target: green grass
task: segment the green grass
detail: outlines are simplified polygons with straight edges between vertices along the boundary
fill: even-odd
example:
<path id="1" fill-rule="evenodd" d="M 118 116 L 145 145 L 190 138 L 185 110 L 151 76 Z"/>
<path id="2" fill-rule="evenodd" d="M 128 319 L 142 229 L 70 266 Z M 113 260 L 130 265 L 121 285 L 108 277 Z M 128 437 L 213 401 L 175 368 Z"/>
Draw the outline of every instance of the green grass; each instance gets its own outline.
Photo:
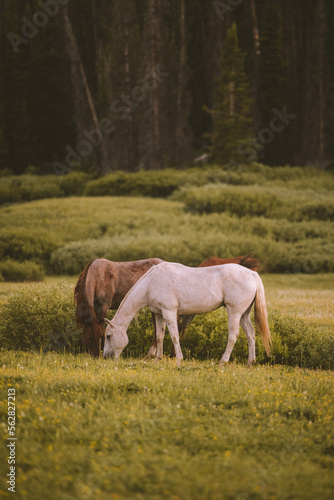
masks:
<path id="1" fill-rule="evenodd" d="M 210 362 L 184 362 L 180 369 L 170 360 L 145 363 L 132 359 L 117 362 L 91 359 L 87 356 L 0 352 L 1 378 L 1 436 L 2 456 L 6 457 L 5 441 L 7 437 L 7 389 L 14 386 L 16 392 L 17 480 L 16 499 L 75 499 L 79 498 L 120 499 L 271 499 L 332 499 L 334 485 L 333 471 L 334 461 L 333 410 L 334 383 L 332 372 L 261 366 L 250 369 L 240 365 L 231 364 L 222 370 Z M 6 492 L 7 461 L 1 459 L 1 489 Z"/>
<path id="2" fill-rule="evenodd" d="M 83 240 L 90 238 L 100 238 L 107 233 L 112 236 L 119 235 L 127 231 L 135 232 L 144 229 L 149 229 L 159 220 L 164 231 L 170 226 L 170 217 L 175 217 L 183 224 L 188 221 L 191 217 L 183 212 L 181 203 L 158 199 L 122 197 L 72 197 L 74 198 L 40 200 L 22 204 L 13 205 L 1 208 L 0 212 L 3 224 L 2 230 L 12 227 L 24 228 L 33 232 L 36 228 L 36 221 L 39 220 L 39 229 L 53 235 L 58 236 L 59 241 L 63 242 Z"/>
<path id="3" fill-rule="evenodd" d="M 93 198 L 75 197 L 60 199 L 41 200 L 0 208 L 2 227 L 0 235 L 0 259 L 13 258 L 20 260 L 31 260 L 43 265 L 49 274 L 79 274 L 89 260 L 103 256 L 111 260 L 132 260 L 154 256 L 195 266 L 210 256 L 231 257 L 251 252 L 262 261 L 262 272 L 316 273 L 334 270 L 334 231 L 330 221 L 316 221 L 290 222 L 283 219 L 267 219 L 263 217 L 238 217 L 226 214 L 203 214 L 187 213 L 181 203 L 169 200 L 123 197 L 99 197 Z"/>
<path id="4" fill-rule="evenodd" d="M 311 275 L 303 274 L 265 274 L 261 275 L 265 287 L 267 304 L 269 309 L 275 309 L 279 311 L 283 314 L 288 314 L 304 321 L 310 325 L 315 326 L 322 330 L 332 331 L 334 336 L 334 289 L 333 285 L 334 277 L 333 273 Z"/>
<path id="5" fill-rule="evenodd" d="M 261 259 L 261 272 L 315 273 L 334 272 L 334 228 L 331 222 L 334 212 L 333 196 L 334 176 L 329 172 L 320 172 L 311 168 L 285 167 L 268 167 L 255 163 L 230 172 L 225 166 L 211 166 L 180 171 L 142 172 L 128 174 L 117 172 L 97 180 L 91 180 L 83 174 L 75 174 L 57 179 L 28 176 L 2 179 L 3 189 L 13 194 L 18 193 L 18 200 L 30 200 L 35 197 L 54 196 L 53 198 L 0 206 L 1 231 L 0 236 L 0 259 L 5 262 L 0 270 L 0 280 L 21 279 L 32 279 L 26 261 L 33 261 L 37 266 L 34 274 L 79 274 L 88 261 L 103 256 L 114 261 L 133 260 L 154 256 L 195 266 L 210 256 L 229 257 L 250 253 Z M 52 194 L 55 185 L 60 193 Z M 72 194 L 77 196 L 59 198 Z M 20 266 L 15 265 L 15 261 L 21 262 Z"/>
<path id="6" fill-rule="evenodd" d="M 185 361 L 179 369 L 172 360 L 144 363 L 137 359 L 123 359 L 118 362 L 90 359 L 87 355 L 45 354 L 0 351 L 0 432 L 1 436 L 0 495 L 10 497 L 6 483 L 7 465 L 7 387 L 16 389 L 17 472 L 16 497 L 20 499 L 89 499 L 276 500 L 332 499 L 334 490 L 333 371 L 300 369 L 280 365 L 247 367 L 232 363 L 220 371 L 216 362 Z M 46 277 L 46 287 L 62 280 L 73 287 L 81 270 L 91 257 L 103 256 L 115 261 L 154 256 L 196 265 L 210 255 L 226 257 L 251 252 L 262 259 L 262 270 L 278 271 L 282 274 L 261 274 L 265 288 L 268 308 L 304 320 L 321 341 L 334 335 L 333 273 L 323 273 L 334 269 L 333 258 L 334 230 L 329 220 L 287 220 L 281 217 L 286 207 L 270 218 L 223 213 L 199 214 L 186 211 L 181 192 L 175 192 L 173 200 L 127 197 L 79 197 L 41 200 L 1 207 L 0 259 L 33 260 L 51 273 L 65 274 L 69 269 L 73 276 Z M 210 183 L 248 186 L 239 191 L 252 195 L 254 184 L 265 187 L 263 191 L 289 201 L 290 207 L 317 198 L 318 205 L 308 207 L 307 218 L 324 209 L 333 186 L 333 176 L 310 169 L 276 168 L 252 165 L 238 172 L 229 172 L 216 167 L 190 172 L 186 188 Z M 31 177 L 27 186 L 23 177 L 19 185 L 12 179 L 9 196 L 18 192 L 18 201 L 53 194 L 54 187 L 47 178 L 41 187 Z M 153 175 L 151 189 L 172 189 L 177 177 L 184 179 L 184 173 L 168 173 L 161 185 L 158 173 Z M 29 295 L 30 285 L 0 282 L 0 304 L 8 302 L 11 293 L 23 287 Z M 63 178 L 64 193 L 82 194 L 86 179 Z M 88 184 L 94 194 L 108 194 L 108 182 L 117 191 L 116 176 Z M 131 178 L 132 195 L 142 188 L 140 174 Z M 201 318 L 195 323 L 196 335 L 200 335 L 202 322 Z M 294 324 L 290 317 L 286 329 Z"/>
<path id="7" fill-rule="evenodd" d="M 0 199 L 22 202 L 0 206 L 1 231 L 0 236 L 0 260 L 5 261 L 0 271 L 0 280 L 33 279 L 27 261 L 35 262 L 35 276 L 58 274 L 79 274 L 88 261 L 103 256 L 114 261 L 133 260 L 154 256 L 195 266 L 211 255 L 227 258 L 250 252 L 261 260 L 261 272 L 313 273 L 334 272 L 334 229 L 331 223 L 334 212 L 333 196 L 334 176 L 329 172 L 321 172 L 311 168 L 285 167 L 268 167 L 255 163 L 231 171 L 225 166 L 216 165 L 179 171 L 171 169 L 160 171 L 129 174 L 116 172 L 95 181 L 82 174 L 73 174 L 59 178 L 28 176 L 1 178 Z"/>

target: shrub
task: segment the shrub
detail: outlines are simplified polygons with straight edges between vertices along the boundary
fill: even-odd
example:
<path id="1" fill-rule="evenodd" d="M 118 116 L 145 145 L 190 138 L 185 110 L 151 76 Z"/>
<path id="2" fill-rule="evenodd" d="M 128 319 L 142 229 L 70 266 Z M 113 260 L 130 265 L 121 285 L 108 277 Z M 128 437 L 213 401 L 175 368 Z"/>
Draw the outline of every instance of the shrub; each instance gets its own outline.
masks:
<path id="1" fill-rule="evenodd" d="M 323 221 L 332 221 L 334 218 L 334 203 L 327 201 L 323 201 L 321 202 L 317 202 L 307 203 L 301 206 L 297 211 L 295 216 L 297 220 L 308 220 L 315 219 Z"/>
<path id="2" fill-rule="evenodd" d="M 287 210 L 284 204 L 277 213 L 278 218 L 258 217 L 240 217 L 223 213 L 198 214 L 185 211 L 181 203 L 158 199 L 109 197 L 89 198 L 76 197 L 71 199 L 57 199 L 32 202 L 28 204 L 1 208 L 2 230 L 0 234 L 0 259 L 9 258 L 16 260 L 32 260 L 43 265 L 47 272 L 78 274 L 91 258 L 103 257 L 113 260 L 133 260 L 154 256 L 195 266 L 208 257 L 215 256 L 226 258 L 251 253 L 262 261 L 262 269 L 271 272 L 324 272 L 334 270 L 334 227 L 330 221 L 288 221 L 280 216 Z M 233 189 L 252 189 L 232 185 Z M 274 191 L 275 196 L 279 196 L 279 191 Z"/>
<path id="3" fill-rule="evenodd" d="M 247 165 L 240 165 L 235 168 L 222 165 L 209 165 L 205 167 L 196 167 L 185 170 L 167 169 L 156 171 L 142 171 L 130 173 L 118 171 L 96 180 L 92 180 L 92 175 L 82 172 L 75 172 L 59 177 L 52 175 L 43 176 L 33 175 L 34 167 L 30 167 L 30 173 L 19 176 L 8 175 L 8 171 L 2 178 L 0 188 L 0 204 L 46 198 L 69 196 L 73 195 L 80 196 L 84 194 L 90 196 L 136 196 L 167 197 L 176 191 L 185 187 L 203 186 L 212 183 L 219 187 L 223 184 L 239 186 L 256 185 L 265 186 L 269 188 L 277 187 L 286 189 L 289 182 L 289 188 L 302 191 L 308 188 L 314 192 L 315 189 L 328 191 L 334 189 L 334 175 L 329 172 L 321 172 L 311 167 L 268 167 L 255 162 Z"/>
<path id="4" fill-rule="evenodd" d="M 102 257 L 115 261 L 137 260 L 152 257 L 156 257 L 173 262 L 179 262 L 191 266 L 196 266 L 210 255 L 217 255 L 230 256 L 247 253 L 246 249 L 254 249 L 254 238 L 251 242 L 245 237 L 243 241 L 235 234 L 228 238 L 224 233 L 220 234 L 214 231 L 202 234 L 200 239 L 197 233 L 193 233 L 188 227 L 182 234 L 165 234 L 136 232 L 135 234 L 125 234 L 119 237 L 104 237 L 100 239 L 69 243 L 63 247 L 56 250 L 52 253 L 50 261 L 53 272 L 57 274 L 79 274 L 87 263 L 91 260 Z"/>
<path id="5" fill-rule="evenodd" d="M 39 175 L 26 174 L 19 176 L 8 176 L 2 178 L 0 188 L 0 204 L 50 198 L 76 195 L 82 195 L 86 184 L 93 176 L 80 172 L 75 172 L 59 177 L 52 175 L 43 176 Z"/>
<path id="6" fill-rule="evenodd" d="M 81 346 L 81 334 L 76 328 L 73 295 L 73 290 L 63 284 L 56 285 L 33 285 L 11 295 L 8 302 L 0 306 L 0 341 L 5 348 L 27 350 L 32 349 L 46 351 L 50 349 L 60 351 L 64 349 L 72 352 Z M 292 366 L 300 366 L 308 368 L 320 368 L 330 369 L 334 367 L 334 340 L 331 334 L 321 333 L 290 316 L 284 316 L 275 311 L 269 311 L 269 320 L 273 343 L 272 359 L 267 358 L 260 336 L 256 334 L 256 354 L 258 363 L 280 363 Z M 209 359 L 220 360 L 227 344 L 228 332 L 227 313 L 223 308 L 212 313 L 196 316 L 186 332 L 185 337 L 181 343 L 184 357 L 202 360 Z M 153 326 L 151 314 L 147 308 L 138 313 L 131 323 L 128 330 L 129 343 L 124 352 L 125 356 L 145 356 L 150 346 L 153 336 Z M 248 358 L 248 346 L 245 334 L 241 331 L 230 360 L 246 363 Z M 164 353 L 168 356 L 172 351 L 172 342 L 166 332 L 164 347 Z M 110 312 L 109 317 L 113 317 L 114 313 Z"/>
<path id="7" fill-rule="evenodd" d="M 256 186 L 251 188 L 242 186 L 237 187 L 220 184 L 209 184 L 205 186 L 185 189 L 173 197 L 173 199 L 183 199 L 185 205 L 188 210 L 200 213 L 226 212 L 240 217 L 249 216 L 264 216 L 269 217 L 281 204 L 281 202 L 276 194 L 271 192 L 267 189 Z"/>
<path id="8" fill-rule="evenodd" d="M 175 192 L 171 199 L 184 202 L 185 208 L 189 211 L 202 214 L 219 213 L 225 212 L 238 217 L 251 217 L 262 216 L 267 218 L 286 219 L 290 221 L 299 221 L 315 219 L 324 221 L 333 219 L 334 213 L 334 205 L 330 193 L 326 193 L 307 190 L 305 191 L 289 189 L 282 190 L 276 186 L 234 186 L 219 183 L 195 187 L 186 186 Z M 315 199 L 310 203 L 308 197 L 312 195 Z"/>
<path id="9" fill-rule="evenodd" d="M 287 242 L 278 238 L 274 238 L 265 232 L 272 232 L 274 225 L 257 225 L 254 221 L 244 222 L 229 229 L 229 221 L 224 219 L 226 230 L 222 229 L 219 223 L 211 225 L 206 217 L 205 220 L 183 226 L 173 233 L 173 225 L 169 232 L 159 234 L 153 230 L 146 232 L 141 231 L 125 232 L 121 235 L 113 237 L 105 236 L 101 238 L 69 243 L 55 250 L 51 255 L 50 262 L 52 271 L 57 274 L 79 274 L 85 265 L 91 260 L 101 257 L 114 261 L 135 260 L 150 257 L 158 257 L 168 261 L 180 262 L 186 265 L 195 266 L 210 256 L 216 256 L 226 258 L 250 253 L 260 259 L 262 265 L 262 269 L 268 272 L 311 273 L 334 271 L 334 245 L 331 241 L 324 238 L 313 238 Z"/>
<path id="10" fill-rule="evenodd" d="M 62 195 L 67 196 L 80 196 L 84 194 L 85 187 L 87 182 L 91 180 L 92 176 L 87 174 L 83 172 L 73 172 L 66 175 L 62 176 L 58 178 Z"/>
<path id="11" fill-rule="evenodd" d="M 56 176 L 38 176 L 25 174 L 27 175 L 15 176 L 11 176 L 2 178 L 0 190 L 0 204 L 11 202 L 29 201 L 39 199 L 57 197 L 61 195 L 60 185 Z"/>
<path id="12" fill-rule="evenodd" d="M 10 296 L 8 303 L 2 305 L 0 311 L 1 322 L 0 327 L 0 338 L 2 344 L 5 348 L 19 350 L 41 350 L 45 352 L 49 350 L 61 351 L 65 349 L 70 350 L 81 345 L 80 335 L 75 325 L 73 290 L 63 284 L 53 286 L 33 285 L 28 288 L 23 288 Z"/>
<path id="13" fill-rule="evenodd" d="M 43 281 L 45 274 L 44 269 L 39 265 L 37 263 L 28 261 L 18 262 L 14 260 L 10 259 L 6 259 L 0 263 L 0 275 L 4 281 L 20 282 L 33 281 Z"/>
<path id="14" fill-rule="evenodd" d="M 23 261 L 29 259 L 47 262 L 53 250 L 59 247 L 59 242 L 55 236 L 44 230 L 36 229 L 33 231 L 27 229 L 21 228 L 19 229 L 7 229 L 0 233 L 0 259 L 11 258 L 18 261 Z"/>
<path id="15" fill-rule="evenodd" d="M 85 191 L 85 195 L 90 196 L 138 196 L 165 197 L 169 196 L 182 182 L 186 177 L 186 173 L 175 171 L 169 169 L 161 171 L 142 171 L 135 173 L 115 172 L 99 179 L 88 182 Z"/>
<path id="16" fill-rule="evenodd" d="M 269 320 L 273 343 L 272 357 L 268 359 L 259 334 L 256 335 L 256 355 L 258 363 L 265 363 L 284 364 L 292 366 L 300 366 L 306 368 L 321 368 L 330 369 L 334 367 L 334 339 L 332 335 L 318 332 L 310 327 L 304 322 L 289 316 L 284 316 L 275 311 L 269 311 Z M 192 358 L 200 360 L 211 359 L 220 360 L 227 344 L 228 334 L 227 310 L 221 309 L 212 313 L 196 316 L 188 328 L 185 337 L 181 343 L 182 350 L 185 358 Z M 153 330 L 150 311 L 144 310 L 138 314 L 137 320 L 132 322 L 128 330 L 129 342 L 124 354 L 140 356 L 147 353 L 152 341 Z M 246 364 L 248 357 L 248 346 L 245 334 L 241 328 L 239 336 L 231 355 L 231 359 Z M 168 356 L 172 351 L 172 345 L 168 333 L 165 337 L 164 352 Z"/>

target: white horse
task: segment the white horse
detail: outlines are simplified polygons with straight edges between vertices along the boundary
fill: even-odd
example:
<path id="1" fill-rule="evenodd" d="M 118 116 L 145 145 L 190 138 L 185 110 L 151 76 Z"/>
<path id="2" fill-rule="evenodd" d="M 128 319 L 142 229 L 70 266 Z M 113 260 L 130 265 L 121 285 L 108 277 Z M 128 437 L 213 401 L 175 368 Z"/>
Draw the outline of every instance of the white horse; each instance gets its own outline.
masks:
<path id="1" fill-rule="evenodd" d="M 228 325 L 229 333 L 227 346 L 221 360 L 221 364 L 228 362 L 239 333 L 239 324 L 244 329 L 248 342 L 249 352 L 248 367 L 255 363 L 255 332 L 249 315 L 254 302 L 255 321 L 259 329 L 266 352 L 270 355 L 271 336 L 268 323 L 265 297 L 263 283 L 258 273 L 236 264 L 228 264 L 202 268 L 193 268 L 175 263 L 164 262 L 153 267 L 140 278 L 125 296 L 118 309 L 112 321 L 105 319 L 108 324 L 106 329 L 103 355 L 105 359 L 111 356 L 118 358 L 129 341 L 127 334 L 127 329 L 131 321 L 138 311 L 147 307 L 156 315 L 156 347 L 152 346 L 147 356 L 156 356 L 159 360 L 163 355 L 163 342 L 166 323 L 175 349 L 176 358 L 179 364 L 183 357 L 179 341 L 179 333 L 177 323 L 177 314 L 198 314 L 210 312 L 224 305 L 228 313 Z"/>

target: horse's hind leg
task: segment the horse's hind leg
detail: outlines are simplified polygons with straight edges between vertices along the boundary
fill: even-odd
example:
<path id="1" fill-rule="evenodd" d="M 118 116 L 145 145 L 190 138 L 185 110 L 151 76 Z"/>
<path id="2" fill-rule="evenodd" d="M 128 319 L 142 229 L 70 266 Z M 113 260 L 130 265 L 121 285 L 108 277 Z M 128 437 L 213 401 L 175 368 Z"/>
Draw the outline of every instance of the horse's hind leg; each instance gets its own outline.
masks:
<path id="1" fill-rule="evenodd" d="M 156 331 L 157 333 L 156 317 L 154 313 L 152 313 L 152 318 L 154 326 L 154 334 L 151 346 L 147 354 L 143 359 L 143 360 L 147 360 L 156 355 L 157 347 L 157 338 Z"/>
<path id="2" fill-rule="evenodd" d="M 250 318 L 250 309 L 248 309 L 242 316 L 240 322 L 240 323 L 242 327 L 245 332 L 248 343 L 249 351 L 248 361 L 247 366 L 251 366 L 256 362 L 255 351 L 255 331 Z"/>
<path id="3" fill-rule="evenodd" d="M 170 315 L 168 312 L 167 316 L 165 313 L 164 318 L 167 324 L 171 339 L 174 347 L 176 360 L 179 366 L 183 358 L 182 350 L 181 350 L 179 338 L 179 332 L 177 322 L 177 316 L 171 313 Z"/>
<path id="4" fill-rule="evenodd" d="M 220 365 L 227 363 L 229 361 L 231 353 L 238 337 L 239 333 L 240 317 L 241 317 L 240 313 L 233 312 L 228 308 L 228 327 L 229 333 L 227 346 L 220 362 Z"/>
<path id="5" fill-rule="evenodd" d="M 156 334 L 156 358 L 160 360 L 163 356 L 163 343 L 165 332 L 166 323 L 164 319 L 160 314 L 156 314 L 155 316 Z"/>

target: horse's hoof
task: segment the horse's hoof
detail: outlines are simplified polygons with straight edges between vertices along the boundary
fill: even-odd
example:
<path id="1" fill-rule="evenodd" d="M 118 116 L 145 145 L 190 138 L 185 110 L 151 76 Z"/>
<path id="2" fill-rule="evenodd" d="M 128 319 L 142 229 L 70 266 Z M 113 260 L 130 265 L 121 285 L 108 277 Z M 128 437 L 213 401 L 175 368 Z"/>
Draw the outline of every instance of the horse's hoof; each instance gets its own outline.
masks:
<path id="1" fill-rule="evenodd" d="M 162 358 L 160 357 L 153 357 L 151 358 L 152 362 L 156 362 L 156 363 L 162 360 Z"/>

